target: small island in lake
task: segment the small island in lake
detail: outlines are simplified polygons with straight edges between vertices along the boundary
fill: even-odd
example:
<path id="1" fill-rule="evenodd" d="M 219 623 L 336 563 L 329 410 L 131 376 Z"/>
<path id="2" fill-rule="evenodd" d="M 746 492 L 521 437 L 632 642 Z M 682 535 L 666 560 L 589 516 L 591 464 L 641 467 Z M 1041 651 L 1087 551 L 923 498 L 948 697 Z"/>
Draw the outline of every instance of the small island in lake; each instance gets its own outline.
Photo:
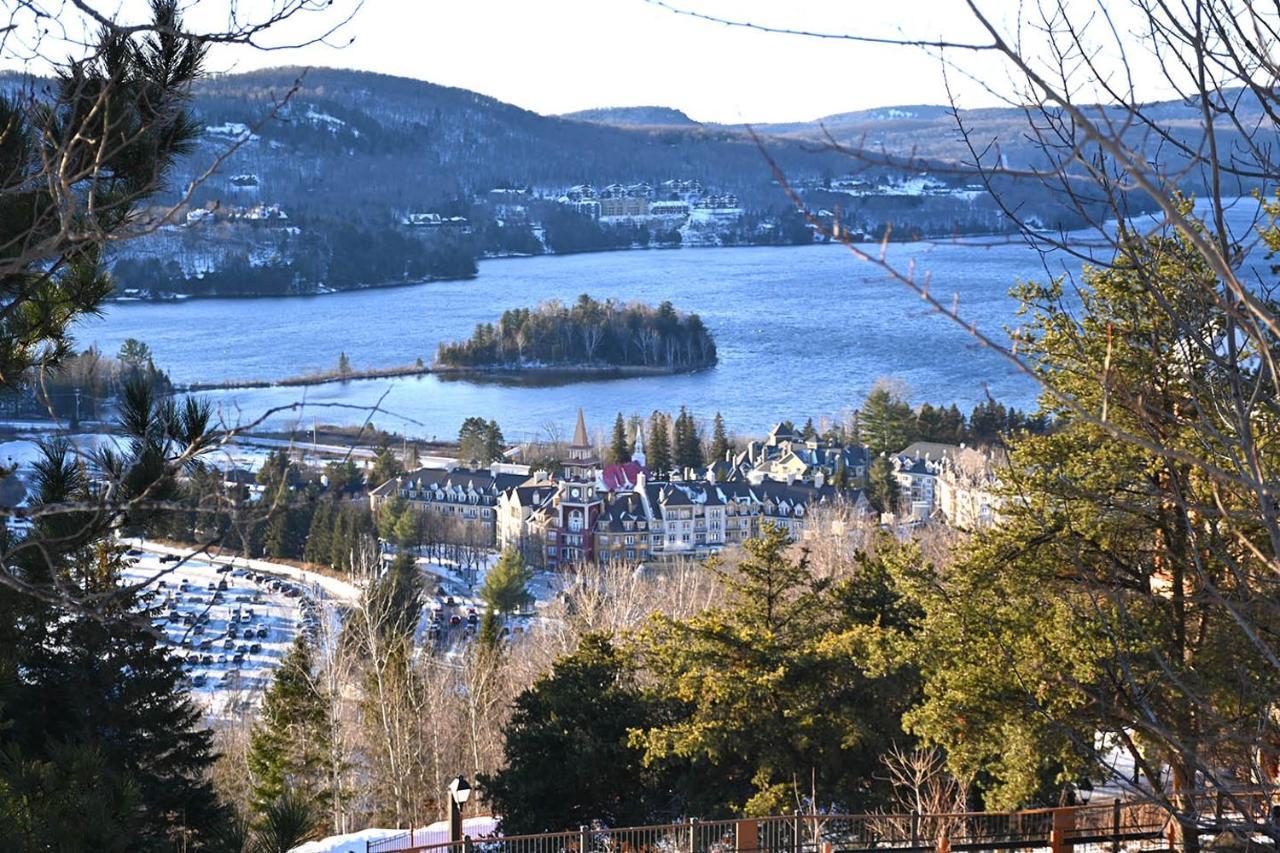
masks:
<path id="1" fill-rule="evenodd" d="M 718 360 L 714 338 L 697 314 L 681 314 L 667 300 L 656 307 L 640 303 L 600 302 L 583 293 L 571 306 L 553 300 L 532 308 L 506 310 L 496 324 L 480 323 L 468 340 L 440 344 L 432 372 L 516 374 L 546 373 L 569 377 L 625 376 L 690 372 L 714 366 Z"/>

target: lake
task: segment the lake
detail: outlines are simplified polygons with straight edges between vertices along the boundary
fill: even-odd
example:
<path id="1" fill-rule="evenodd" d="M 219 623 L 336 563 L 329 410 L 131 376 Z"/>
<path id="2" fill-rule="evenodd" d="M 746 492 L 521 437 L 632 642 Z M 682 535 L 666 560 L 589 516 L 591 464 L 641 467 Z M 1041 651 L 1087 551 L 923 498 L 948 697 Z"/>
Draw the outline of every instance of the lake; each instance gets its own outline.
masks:
<path id="1" fill-rule="evenodd" d="M 580 405 L 594 430 L 608 429 L 616 413 L 641 414 L 687 406 L 702 420 L 720 411 L 732 433 L 760 433 L 782 418 L 838 417 L 856 407 L 879 377 L 891 377 L 905 383 L 913 402 L 956 403 L 966 412 L 987 395 L 1023 409 L 1035 406 L 1035 384 L 910 292 L 839 245 L 636 251 L 484 261 L 476 279 L 306 297 L 110 304 L 102 317 L 81 322 L 77 340 L 113 352 L 130 336 L 146 341 L 175 382 L 276 378 L 334 368 L 342 351 L 357 369 L 430 361 L 440 341 L 467 337 L 478 322 L 495 321 L 504 309 L 590 294 L 597 299 L 671 301 L 679 310 L 699 313 L 715 335 L 721 360 L 715 369 L 688 375 L 603 380 L 548 387 L 443 380 L 435 376 L 210 393 L 227 422 L 244 423 L 272 407 L 300 403 L 300 408 L 270 417 L 270 424 L 359 423 L 367 406 L 383 401 L 373 423 L 423 438 L 454 436 L 462 419 L 474 415 L 497 420 L 510 440 L 533 437 L 551 423 L 568 431 Z M 964 318 L 1003 342 L 1017 306 L 1007 293 L 1015 281 L 1077 270 L 1079 265 L 1064 255 L 1047 259 L 1020 243 L 943 243 L 891 244 L 888 258 L 903 269 L 913 260 L 918 275 L 931 274 L 931 290 L 949 302 L 954 293 Z"/>

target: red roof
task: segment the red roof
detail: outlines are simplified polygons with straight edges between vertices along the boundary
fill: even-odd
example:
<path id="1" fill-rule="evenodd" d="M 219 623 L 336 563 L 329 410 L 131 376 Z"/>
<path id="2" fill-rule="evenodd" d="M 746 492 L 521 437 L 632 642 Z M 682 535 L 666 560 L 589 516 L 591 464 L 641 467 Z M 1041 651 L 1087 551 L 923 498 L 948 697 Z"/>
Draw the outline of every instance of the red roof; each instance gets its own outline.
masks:
<path id="1" fill-rule="evenodd" d="M 605 467 L 602 473 L 602 480 L 607 491 L 615 491 L 633 488 L 637 480 L 638 475 L 644 470 L 640 464 L 634 461 L 629 461 L 621 464 L 612 464 Z"/>

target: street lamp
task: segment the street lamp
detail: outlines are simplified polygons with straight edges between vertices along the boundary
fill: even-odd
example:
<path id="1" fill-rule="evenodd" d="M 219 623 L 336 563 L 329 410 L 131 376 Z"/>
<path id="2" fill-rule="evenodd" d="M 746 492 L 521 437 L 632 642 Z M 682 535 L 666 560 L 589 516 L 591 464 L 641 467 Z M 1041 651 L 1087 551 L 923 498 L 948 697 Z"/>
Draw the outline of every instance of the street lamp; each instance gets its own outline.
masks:
<path id="1" fill-rule="evenodd" d="M 448 802 L 449 842 L 454 843 L 463 841 L 462 806 L 466 803 L 471 793 L 471 784 L 462 776 L 458 776 L 448 785 Z"/>

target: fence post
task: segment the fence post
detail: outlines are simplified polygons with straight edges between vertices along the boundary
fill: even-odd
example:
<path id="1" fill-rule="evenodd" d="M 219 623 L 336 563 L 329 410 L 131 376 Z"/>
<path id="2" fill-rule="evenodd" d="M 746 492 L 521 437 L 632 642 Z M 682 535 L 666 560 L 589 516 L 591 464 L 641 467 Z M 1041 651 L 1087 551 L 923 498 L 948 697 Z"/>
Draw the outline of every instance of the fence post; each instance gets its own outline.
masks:
<path id="1" fill-rule="evenodd" d="M 1112 853 L 1120 853 L 1122 824 L 1121 826 L 1121 802 L 1120 798 L 1113 799 L 1112 814 Z"/>
<path id="2" fill-rule="evenodd" d="M 1215 795 L 1215 830 L 1221 832 L 1222 828 L 1224 808 L 1224 793 L 1220 788 Z"/>
<path id="3" fill-rule="evenodd" d="M 1052 809 L 1052 825 L 1050 837 L 1051 853 L 1070 853 L 1072 845 L 1068 832 L 1074 827 L 1075 820 L 1075 809 L 1067 807 Z"/>
<path id="4" fill-rule="evenodd" d="M 792 825 L 792 849 L 798 853 L 803 849 L 801 839 L 801 832 L 800 809 L 795 809 Z"/>
<path id="5" fill-rule="evenodd" d="M 587 853 L 588 835 L 588 827 L 585 825 L 580 825 L 579 830 L 579 853 Z"/>
<path id="6" fill-rule="evenodd" d="M 735 847 L 736 853 L 757 853 L 761 848 L 759 842 L 758 833 L 759 823 L 753 819 L 744 819 L 736 822 L 735 841 Z"/>
<path id="7" fill-rule="evenodd" d="M 689 853 L 696 853 L 696 832 L 697 818 L 690 817 L 689 820 Z"/>
<path id="8" fill-rule="evenodd" d="M 914 852 L 920 845 L 919 831 L 920 827 L 920 816 L 918 810 L 913 810 L 910 814 L 910 846 Z"/>

